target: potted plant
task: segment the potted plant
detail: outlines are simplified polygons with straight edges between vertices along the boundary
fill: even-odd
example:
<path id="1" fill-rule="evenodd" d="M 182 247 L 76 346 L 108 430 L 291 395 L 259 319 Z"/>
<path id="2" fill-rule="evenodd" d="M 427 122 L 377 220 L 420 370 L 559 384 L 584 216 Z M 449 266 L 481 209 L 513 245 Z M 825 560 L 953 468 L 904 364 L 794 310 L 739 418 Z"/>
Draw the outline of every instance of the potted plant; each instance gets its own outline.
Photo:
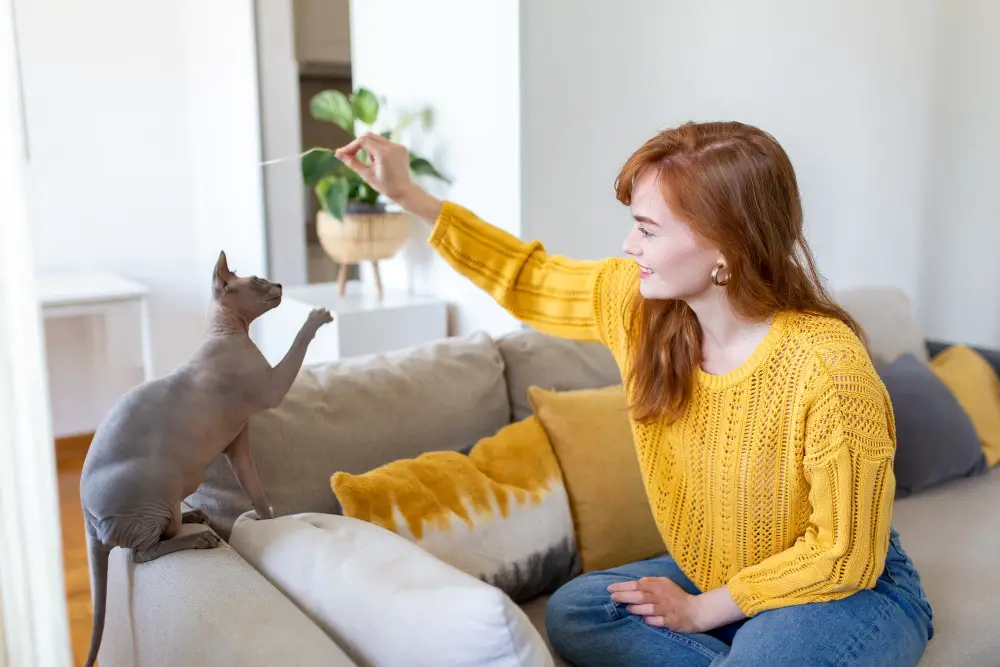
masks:
<path id="1" fill-rule="evenodd" d="M 313 189 L 319 205 L 316 222 L 319 241 L 325 252 L 340 265 L 338 281 L 341 295 L 345 292 L 348 265 L 372 261 L 379 297 L 383 296 L 377 261 L 391 257 L 402 247 L 409 235 L 410 217 L 407 213 L 388 211 L 380 193 L 371 187 L 354 171 L 335 157 L 332 149 L 314 146 L 301 156 L 301 169 L 304 183 Z M 424 110 L 406 115 L 393 128 L 379 127 L 379 113 L 383 106 L 375 94 L 364 87 L 348 95 L 336 90 L 324 90 L 310 100 L 310 113 L 315 119 L 338 125 L 354 138 L 359 123 L 394 141 L 398 141 L 401 131 L 420 117 L 427 123 L 428 113 Z M 428 176 L 447 182 L 430 161 L 410 152 L 410 168 L 413 176 Z M 363 150 L 357 157 L 367 163 L 368 157 Z"/>

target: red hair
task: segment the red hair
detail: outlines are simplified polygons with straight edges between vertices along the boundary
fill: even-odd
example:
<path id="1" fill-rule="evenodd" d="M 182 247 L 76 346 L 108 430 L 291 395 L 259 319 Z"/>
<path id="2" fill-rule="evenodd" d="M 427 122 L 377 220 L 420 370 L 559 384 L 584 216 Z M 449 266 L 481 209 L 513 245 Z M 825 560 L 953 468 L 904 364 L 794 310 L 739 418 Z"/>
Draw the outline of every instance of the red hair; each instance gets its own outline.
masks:
<path id="1" fill-rule="evenodd" d="M 803 232 L 803 213 L 796 179 L 789 157 L 772 136 L 755 127 L 735 122 L 688 123 L 658 133 L 633 153 L 623 166 L 615 182 L 617 200 L 630 206 L 633 184 L 641 171 L 650 167 L 658 171 L 666 204 L 696 232 L 714 244 L 727 259 L 725 291 L 735 312 L 749 319 L 760 320 L 780 310 L 807 311 L 840 319 L 865 342 L 861 328 L 825 289 Z M 694 313 L 683 300 L 646 300 L 636 289 L 632 308 L 630 359 L 627 376 L 634 416 L 641 421 L 676 419 L 689 399 L 701 357 L 702 332 Z"/>

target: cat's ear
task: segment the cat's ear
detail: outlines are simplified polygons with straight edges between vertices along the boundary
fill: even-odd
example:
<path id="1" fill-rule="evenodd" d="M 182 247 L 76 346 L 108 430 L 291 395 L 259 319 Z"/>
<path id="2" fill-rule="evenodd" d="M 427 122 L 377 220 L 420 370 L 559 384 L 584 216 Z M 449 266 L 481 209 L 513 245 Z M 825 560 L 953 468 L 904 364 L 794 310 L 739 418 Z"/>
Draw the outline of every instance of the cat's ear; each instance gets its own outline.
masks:
<path id="1" fill-rule="evenodd" d="M 235 278 L 235 274 L 229 269 L 226 256 L 224 251 L 221 251 L 215 267 L 213 275 L 213 290 L 218 293 L 226 292 L 229 282 Z"/>

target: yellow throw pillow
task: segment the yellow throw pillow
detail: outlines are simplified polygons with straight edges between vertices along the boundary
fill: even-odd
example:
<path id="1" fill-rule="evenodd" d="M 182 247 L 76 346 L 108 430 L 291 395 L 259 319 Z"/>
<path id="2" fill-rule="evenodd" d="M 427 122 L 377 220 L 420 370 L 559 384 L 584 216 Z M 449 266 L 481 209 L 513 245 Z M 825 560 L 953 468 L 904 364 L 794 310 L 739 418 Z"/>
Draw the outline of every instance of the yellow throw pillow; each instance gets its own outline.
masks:
<path id="1" fill-rule="evenodd" d="M 557 460 L 538 420 L 534 416 L 505 426 L 494 435 L 479 440 L 467 454 L 451 451 L 432 451 L 413 458 L 397 460 L 362 474 L 336 473 L 331 476 L 331 487 L 341 504 L 344 515 L 373 523 L 407 538 L 445 562 L 505 591 L 516 602 L 523 602 L 553 591 L 580 572 L 580 567 L 569 504 Z"/>
<path id="2" fill-rule="evenodd" d="M 990 364 L 984 357 L 968 346 L 956 345 L 945 350 L 929 362 L 931 369 L 948 388 L 969 416 L 978 435 L 988 463 L 991 467 L 1000 463 L 1000 379 Z"/>
<path id="3" fill-rule="evenodd" d="M 583 572 L 601 570 L 652 557 L 665 552 L 665 545 L 655 523 L 642 480 L 624 392 L 621 385 L 597 389 L 552 391 L 533 386 L 528 389 L 529 399 L 548 436 L 562 472 L 569 498 Z"/>

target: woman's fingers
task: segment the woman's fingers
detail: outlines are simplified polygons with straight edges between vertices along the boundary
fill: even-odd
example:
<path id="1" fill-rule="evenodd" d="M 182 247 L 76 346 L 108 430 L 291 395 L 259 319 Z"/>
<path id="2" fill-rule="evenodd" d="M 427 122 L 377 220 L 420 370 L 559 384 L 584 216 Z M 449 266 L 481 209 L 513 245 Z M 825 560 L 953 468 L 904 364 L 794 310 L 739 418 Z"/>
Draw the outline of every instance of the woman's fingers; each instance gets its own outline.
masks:
<path id="1" fill-rule="evenodd" d="M 357 158 L 357 154 L 364 149 L 372 158 L 372 163 L 377 162 L 383 157 L 382 153 L 386 147 L 381 136 L 367 133 L 358 137 L 334 152 L 335 157 L 355 171 L 371 185 L 375 174 L 373 165 L 366 164 Z"/>
<path id="2" fill-rule="evenodd" d="M 634 580 L 617 582 L 610 585 L 606 588 L 609 592 L 630 591 L 638 590 L 638 581 Z"/>
<path id="3" fill-rule="evenodd" d="M 627 604 L 641 604 L 649 601 L 649 596 L 646 592 L 640 591 L 619 591 L 611 594 L 611 601 Z"/>
<path id="4" fill-rule="evenodd" d="M 372 133 L 365 133 L 334 152 L 335 156 L 339 159 L 356 156 L 359 151 L 363 149 L 374 156 L 379 156 L 385 148 L 389 146 L 390 142 L 379 135 Z"/>
<path id="5" fill-rule="evenodd" d="M 630 613 L 643 616 L 650 616 L 658 613 L 655 609 L 653 603 L 647 603 L 643 604 L 635 604 L 631 605 L 627 608 Z"/>
<path id="6" fill-rule="evenodd" d="M 345 154 L 338 157 L 341 161 L 360 175 L 365 181 L 370 181 L 373 175 L 373 171 L 371 166 L 364 163 L 357 159 L 356 154 Z"/>
<path id="7" fill-rule="evenodd" d="M 666 627 L 666 621 L 663 616 L 647 616 L 644 620 L 648 625 L 658 627 Z"/>

